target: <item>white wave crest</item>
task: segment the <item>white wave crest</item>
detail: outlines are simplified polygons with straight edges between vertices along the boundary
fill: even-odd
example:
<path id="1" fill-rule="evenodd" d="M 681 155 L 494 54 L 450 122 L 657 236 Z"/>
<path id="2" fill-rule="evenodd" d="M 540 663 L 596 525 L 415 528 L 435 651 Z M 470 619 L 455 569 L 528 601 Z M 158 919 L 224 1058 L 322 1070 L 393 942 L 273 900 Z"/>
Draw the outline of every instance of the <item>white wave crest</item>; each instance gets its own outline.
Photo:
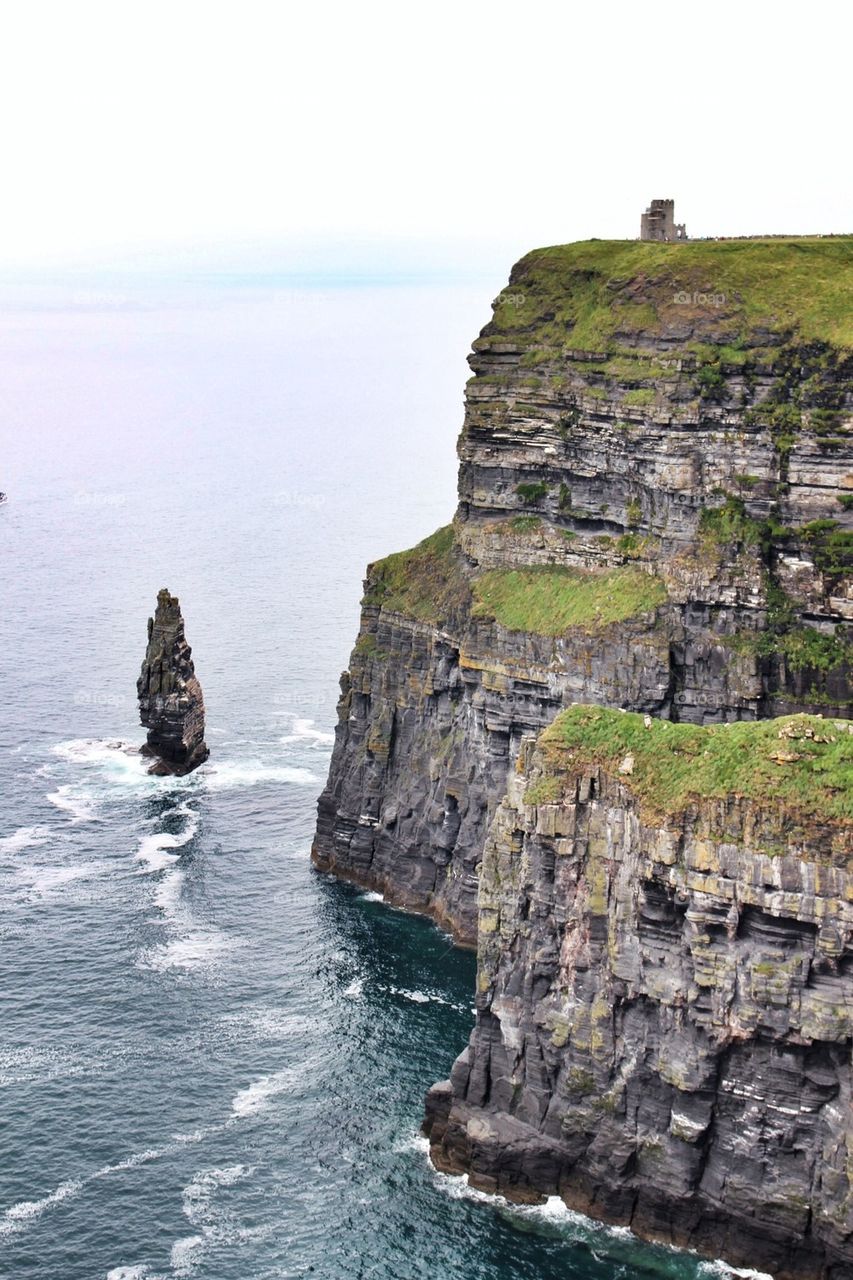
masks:
<path id="1" fill-rule="evenodd" d="M 704 1260 L 699 1263 L 698 1270 L 700 1275 L 717 1277 L 721 1280 L 730 1280 L 730 1277 L 737 1277 L 741 1280 L 772 1280 L 772 1276 L 750 1268 L 737 1268 L 721 1260 Z"/>
<path id="2" fill-rule="evenodd" d="M 141 838 L 135 860 L 145 863 L 145 871 L 156 872 L 170 866 L 178 856 L 174 851 L 183 847 L 191 841 L 198 831 L 199 821 L 198 815 L 185 804 L 167 812 L 183 814 L 188 818 L 183 831 L 178 834 L 163 832 L 157 832 Z"/>
<path id="3" fill-rule="evenodd" d="M 251 1083 L 236 1094 L 232 1100 L 232 1114 L 239 1118 L 245 1118 L 262 1112 L 269 1106 L 274 1097 L 289 1090 L 302 1074 L 299 1068 L 292 1067 L 280 1070 Z"/>
<path id="4" fill-rule="evenodd" d="M 163 944 L 140 951 L 137 962 L 138 967 L 159 972 L 174 970 L 201 970 L 211 968 L 227 954 L 242 945 L 241 941 L 227 936 L 219 930 L 199 928 Z"/>
<path id="5" fill-rule="evenodd" d="M 284 746 L 299 743 L 305 743 L 315 747 L 326 747 L 334 744 L 335 737 L 334 732 L 320 730 L 314 727 L 316 721 L 312 719 L 293 716 L 291 732 L 281 737 L 280 741 Z"/>
<path id="6" fill-rule="evenodd" d="M 189 1275 L 197 1260 L 197 1256 L 205 1243 L 205 1238 L 202 1234 L 181 1238 L 174 1243 L 171 1250 L 170 1263 L 174 1275 L 179 1277 Z"/>
<path id="7" fill-rule="evenodd" d="M 36 825 L 23 827 L 6 837 L 0 839 L 0 852 L 7 854 L 14 854 L 26 848 L 43 844 L 50 838 L 51 833 L 47 827 Z"/>
<path id="8" fill-rule="evenodd" d="M 195 775 L 208 791 L 214 792 L 271 783 L 284 783 L 299 786 L 316 786 L 320 783 L 316 775 L 304 768 L 269 765 L 256 762 L 235 763 L 225 762 L 206 765 Z"/>
<path id="9" fill-rule="evenodd" d="M 79 1193 L 83 1186 L 83 1181 L 74 1179 L 63 1182 L 52 1192 L 38 1200 L 21 1201 L 6 1210 L 0 1223 L 0 1236 L 12 1234 L 23 1229 L 28 1221 L 39 1217 L 48 1209 Z"/>
<path id="10" fill-rule="evenodd" d="M 69 784 L 58 786 L 56 791 L 47 794 L 48 801 L 61 811 L 69 814 L 72 824 L 94 820 L 96 816 L 92 808 L 93 798 L 89 793 L 83 792 Z"/>
<path id="11" fill-rule="evenodd" d="M 80 880 L 88 879 L 101 874 L 102 869 L 97 863 L 84 863 L 71 866 L 45 866 L 29 865 L 18 870 L 17 877 L 18 883 L 30 894 L 43 897 L 62 889 L 67 885 Z"/>

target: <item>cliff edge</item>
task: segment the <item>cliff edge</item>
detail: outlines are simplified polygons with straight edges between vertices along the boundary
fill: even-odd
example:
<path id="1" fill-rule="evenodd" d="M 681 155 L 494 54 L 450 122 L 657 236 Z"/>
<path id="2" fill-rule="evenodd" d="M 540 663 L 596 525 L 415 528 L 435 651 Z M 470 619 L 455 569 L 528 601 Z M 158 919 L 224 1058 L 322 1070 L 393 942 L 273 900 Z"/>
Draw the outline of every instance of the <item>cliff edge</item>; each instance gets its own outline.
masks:
<path id="1" fill-rule="evenodd" d="M 571 1207 L 632 1228 L 638 1234 L 782 1276 L 853 1276 L 853 1128 L 851 1056 L 853 1029 L 853 723 L 803 715 L 706 729 L 580 705 L 562 712 L 538 740 L 526 741 L 485 845 L 481 872 L 476 1027 L 451 1076 L 428 1094 L 426 1125 L 434 1163 L 446 1172 L 467 1173 L 473 1186 L 524 1201 L 559 1193 Z"/>
<path id="2" fill-rule="evenodd" d="M 329 782 L 321 798 L 313 857 L 318 866 L 385 893 L 393 901 L 431 914 L 471 946 L 477 937 L 477 869 L 488 829 L 525 735 L 539 731 L 575 700 L 634 710 L 676 722 L 706 725 L 804 712 L 850 717 L 853 602 L 853 331 L 849 303 L 853 271 L 853 238 L 661 243 L 596 241 L 538 250 L 517 264 L 473 350 L 459 454 L 459 505 L 453 523 L 412 549 L 369 566 L 359 635 L 343 683 Z"/>

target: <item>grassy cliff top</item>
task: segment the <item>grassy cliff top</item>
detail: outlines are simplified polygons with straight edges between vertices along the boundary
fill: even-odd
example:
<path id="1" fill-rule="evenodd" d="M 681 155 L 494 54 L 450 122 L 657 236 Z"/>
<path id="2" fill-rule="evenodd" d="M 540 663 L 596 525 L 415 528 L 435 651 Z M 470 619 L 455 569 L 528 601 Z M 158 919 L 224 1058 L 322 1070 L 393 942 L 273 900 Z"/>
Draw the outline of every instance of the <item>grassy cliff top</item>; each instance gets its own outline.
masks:
<path id="1" fill-rule="evenodd" d="M 727 341 L 747 341 L 757 330 L 796 331 L 805 339 L 817 339 L 842 348 L 853 349 L 853 236 L 693 241 L 669 244 L 634 241 L 586 241 L 534 250 L 514 267 L 508 287 L 501 293 L 488 334 L 509 339 L 536 336 L 545 344 L 602 352 L 618 344 L 618 334 L 658 336 L 686 325 L 723 334 Z"/>
<path id="2" fill-rule="evenodd" d="M 692 801 L 737 796 L 783 808 L 798 817 L 853 825 L 853 722 L 802 714 L 764 721 L 742 722 L 706 727 L 651 719 L 647 725 L 644 715 L 580 704 L 562 711 L 538 739 L 546 765 L 545 777 L 532 785 L 530 800 L 556 799 L 561 777 L 574 773 L 578 766 L 598 765 L 619 778 L 637 797 L 650 817 L 658 818 L 683 812 Z"/>

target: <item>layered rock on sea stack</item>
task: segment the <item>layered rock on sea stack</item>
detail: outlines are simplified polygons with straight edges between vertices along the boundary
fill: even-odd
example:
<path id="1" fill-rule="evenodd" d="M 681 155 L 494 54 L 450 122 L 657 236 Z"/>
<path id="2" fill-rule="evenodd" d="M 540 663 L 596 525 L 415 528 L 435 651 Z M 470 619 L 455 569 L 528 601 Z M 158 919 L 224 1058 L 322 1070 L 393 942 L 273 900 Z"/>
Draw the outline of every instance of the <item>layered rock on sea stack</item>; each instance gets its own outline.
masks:
<path id="1" fill-rule="evenodd" d="M 853 593 L 853 238 L 830 237 L 665 244 L 597 241 L 538 250 L 519 262 L 474 348 L 460 443 L 459 505 L 454 523 L 417 546 L 369 566 L 359 635 L 342 687 L 336 742 L 327 786 L 321 798 L 313 856 L 318 866 L 383 892 L 392 901 L 428 912 L 473 946 L 477 931 L 477 870 L 486 834 L 525 735 L 546 727 L 561 708 L 582 700 L 702 726 L 806 711 L 850 717 Z"/>
<path id="2" fill-rule="evenodd" d="M 164 587 L 158 594 L 155 615 L 148 620 L 148 643 L 137 685 L 141 723 L 148 728 L 147 743 L 142 749 L 144 754 L 158 757 L 148 772 L 181 775 L 191 772 L 208 758 L 209 751 L 204 741 L 204 701 L 201 687 L 195 675 L 190 648 L 185 638 L 184 625 L 178 598 L 173 596 Z"/>
<path id="3" fill-rule="evenodd" d="M 563 712 L 538 740 L 526 739 L 487 840 L 481 868 L 476 1028 L 447 1081 L 429 1091 L 425 1127 L 438 1168 L 468 1175 L 473 1186 L 527 1202 L 560 1194 L 570 1207 L 631 1228 L 639 1234 L 784 1277 L 851 1277 L 853 1269 L 853 722 L 807 715 L 705 728 L 579 705 Z"/>

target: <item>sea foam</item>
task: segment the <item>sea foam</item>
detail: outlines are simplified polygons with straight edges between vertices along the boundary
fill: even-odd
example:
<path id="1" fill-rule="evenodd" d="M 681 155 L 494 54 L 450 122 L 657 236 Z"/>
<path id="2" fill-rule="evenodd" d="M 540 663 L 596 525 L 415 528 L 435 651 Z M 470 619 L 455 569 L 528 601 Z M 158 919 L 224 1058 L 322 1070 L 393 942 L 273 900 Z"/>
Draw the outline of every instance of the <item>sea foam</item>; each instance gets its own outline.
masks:
<path id="1" fill-rule="evenodd" d="M 35 825 L 20 828 L 10 835 L 0 839 L 0 852 L 7 854 L 15 854 L 27 848 L 44 844 L 50 839 L 51 833 L 47 827 Z"/>

